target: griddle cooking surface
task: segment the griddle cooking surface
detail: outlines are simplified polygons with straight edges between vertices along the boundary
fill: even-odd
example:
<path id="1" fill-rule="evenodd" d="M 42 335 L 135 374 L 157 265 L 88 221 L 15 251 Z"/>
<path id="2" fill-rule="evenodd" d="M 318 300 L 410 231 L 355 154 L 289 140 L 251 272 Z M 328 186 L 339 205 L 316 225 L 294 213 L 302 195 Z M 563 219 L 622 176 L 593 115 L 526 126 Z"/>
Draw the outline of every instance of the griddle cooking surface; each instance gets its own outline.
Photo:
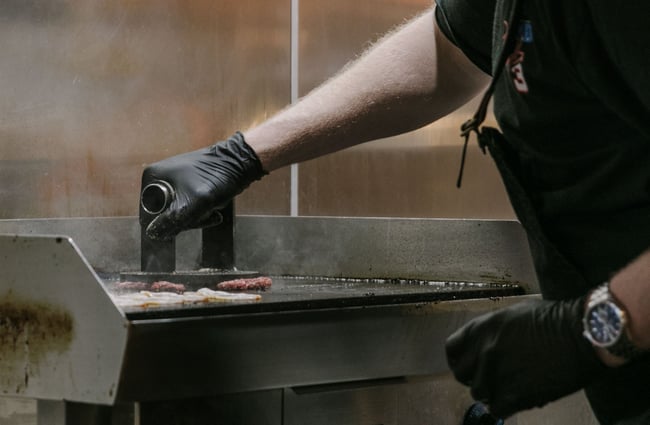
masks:
<path id="1" fill-rule="evenodd" d="M 168 305 L 153 307 L 124 307 L 123 310 L 129 320 L 138 320 L 185 317 L 274 312 L 379 305 L 444 301 L 464 299 L 499 297 L 521 295 L 525 292 L 520 286 L 512 284 L 468 283 L 382 279 L 352 279 L 277 277 L 272 277 L 273 283 L 269 290 L 260 292 L 250 291 L 260 294 L 262 298 L 258 301 L 247 301 Z"/>

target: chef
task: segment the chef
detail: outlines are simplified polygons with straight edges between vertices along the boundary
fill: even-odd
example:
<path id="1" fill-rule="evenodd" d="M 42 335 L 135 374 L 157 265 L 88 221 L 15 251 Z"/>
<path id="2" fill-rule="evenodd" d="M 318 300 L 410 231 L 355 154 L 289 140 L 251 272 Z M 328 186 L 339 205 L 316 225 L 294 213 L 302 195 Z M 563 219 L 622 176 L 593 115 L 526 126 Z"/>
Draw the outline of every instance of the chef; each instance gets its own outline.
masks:
<path id="1" fill-rule="evenodd" d="M 438 0 L 434 7 L 389 34 L 339 74 L 269 120 L 203 149 L 175 156 L 151 165 L 143 172 L 143 186 L 155 180 L 167 180 L 177 193 L 172 205 L 146 228 L 150 238 L 169 238 L 184 230 L 209 224 L 215 212 L 252 183 L 277 169 L 368 141 L 411 131 L 443 117 L 482 93 L 482 104 L 462 129 L 466 142 L 474 139 L 491 154 L 501 174 L 515 212 L 527 232 L 543 298 L 490 313 L 471 321 L 448 338 L 446 345 L 449 366 L 458 380 L 470 387 L 473 396 L 487 405 L 495 416 L 506 417 L 584 389 L 595 415 L 602 424 L 650 424 L 650 159 L 650 32 L 646 27 L 650 3 L 644 0 L 613 3 L 602 0 Z M 481 125 L 491 99 L 499 130 Z"/>

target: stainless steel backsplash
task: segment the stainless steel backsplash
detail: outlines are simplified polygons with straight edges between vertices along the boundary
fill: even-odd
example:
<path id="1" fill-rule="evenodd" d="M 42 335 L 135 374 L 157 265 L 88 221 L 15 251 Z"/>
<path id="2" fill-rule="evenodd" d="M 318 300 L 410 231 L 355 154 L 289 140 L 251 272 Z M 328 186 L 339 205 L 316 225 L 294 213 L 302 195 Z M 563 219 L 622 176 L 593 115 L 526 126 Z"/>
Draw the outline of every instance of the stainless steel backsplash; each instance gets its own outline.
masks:
<path id="1" fill-rule="evenodd" d="M 268 117 L 291 102 L 291 2 L 286 0 L 3 0 L 0 4 L 0 178 L 0 218 L 127 216 L 137 214 L 140 175 L 144 165 L 180 152 L 200 148 Z M 303 164 L 299 168 L 299 214 L 306 215 L 509 218 L 513 215 L 491 161 L 471 146 L 462 190 L 454 187 L 460 156 L 459 126 L 472 112 L 471 106 L 427 128 L 395 138 L 371 143 Z M 430 6 L 431 0 L 301 0 L 298 9 L 298 92 L 301 96 L 339 70 L 385 32 Z M 255 184 L 237 200 L 238 212 L 249 214 L 289 214 L 290 172 L 283 168 Z"/>

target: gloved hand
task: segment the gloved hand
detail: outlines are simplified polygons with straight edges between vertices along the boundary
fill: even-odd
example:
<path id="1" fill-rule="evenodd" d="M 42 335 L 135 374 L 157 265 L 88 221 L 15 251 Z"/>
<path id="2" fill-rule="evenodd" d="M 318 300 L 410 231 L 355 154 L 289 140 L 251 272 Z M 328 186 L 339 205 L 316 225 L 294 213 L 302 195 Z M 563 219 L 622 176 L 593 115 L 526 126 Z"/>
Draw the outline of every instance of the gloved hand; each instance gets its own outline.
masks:
<path id="1" fill-rule="evenodd" d="M 153 239 L 168 239 L 187 229 L 205 227 L 215 215 L 215 211 L 225 206 L 253 182 L 267 174 L 263 169 L 260 161 L 253 149 L 246 143 L 242 134 L 238 132 L 231 137 L 210 147 L 178 155 L 150 165 L 144 171 L 142 177 L 142 187 L 157 180 L 166 181 L 174 188 L 175 196 L 169 207 L 151 222 L 146 229 L 147 235 Z"/>
<path id="2" fill-rule="evenodd" d="M 546 301 L 538 300 L 520 303 L 476 318 L 457 331 L 447 339 L 446 348 L 448 363 L 458 381 L 470 387 L 473 397 L 489 406 L 490 411 L 497 417 L 506 418 L 519 411 L 540 406 L 579 390 L 608 369 L 598 358 L 592 346 L 582 335 L 582 315 L 585 299 L 581 297 L 575 300 L 563 301 Z"/>

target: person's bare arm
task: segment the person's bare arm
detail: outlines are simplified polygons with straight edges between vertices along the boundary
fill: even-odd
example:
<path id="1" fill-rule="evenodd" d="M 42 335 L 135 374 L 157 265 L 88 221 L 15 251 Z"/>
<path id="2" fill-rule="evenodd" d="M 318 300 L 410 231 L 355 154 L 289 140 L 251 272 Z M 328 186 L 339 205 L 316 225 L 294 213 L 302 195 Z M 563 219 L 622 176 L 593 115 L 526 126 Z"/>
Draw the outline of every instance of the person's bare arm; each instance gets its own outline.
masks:
<path id="1" fill-rule="evenodd" d="M 203 227 L 213 223 L 216 212 L 251 184 L 273 170 L 364 142 L 414 130 L 451 112 L 478 94 L 490 79 L 439 32 L 434 23 L 433 10 L 429 10 L 386 37 L 336 76 L 298 102 L 258 126 L 202 149 L 172 157 L 148 166 L 143 172 L 142 187 L 152 182 L 163 180 L 173 187 L 176 195 L 170 206 L 147 226 L 147 236 L 153 239 L 168 239 L 187 229 Z"/>
<path id="2" fill-rule="evenodd" d="M 478 94 L 489 82 L 489 77 L 468 60 L 437 28 L 432 9 L 385 37 L 372 48 L 336 76 L 313 91 L 299 101 L 258 126 L 244 132 L 246 141 L 258 155 L 265 170 L 269 171 L 368 141 L 414 130 L 450 113 Z"/>

